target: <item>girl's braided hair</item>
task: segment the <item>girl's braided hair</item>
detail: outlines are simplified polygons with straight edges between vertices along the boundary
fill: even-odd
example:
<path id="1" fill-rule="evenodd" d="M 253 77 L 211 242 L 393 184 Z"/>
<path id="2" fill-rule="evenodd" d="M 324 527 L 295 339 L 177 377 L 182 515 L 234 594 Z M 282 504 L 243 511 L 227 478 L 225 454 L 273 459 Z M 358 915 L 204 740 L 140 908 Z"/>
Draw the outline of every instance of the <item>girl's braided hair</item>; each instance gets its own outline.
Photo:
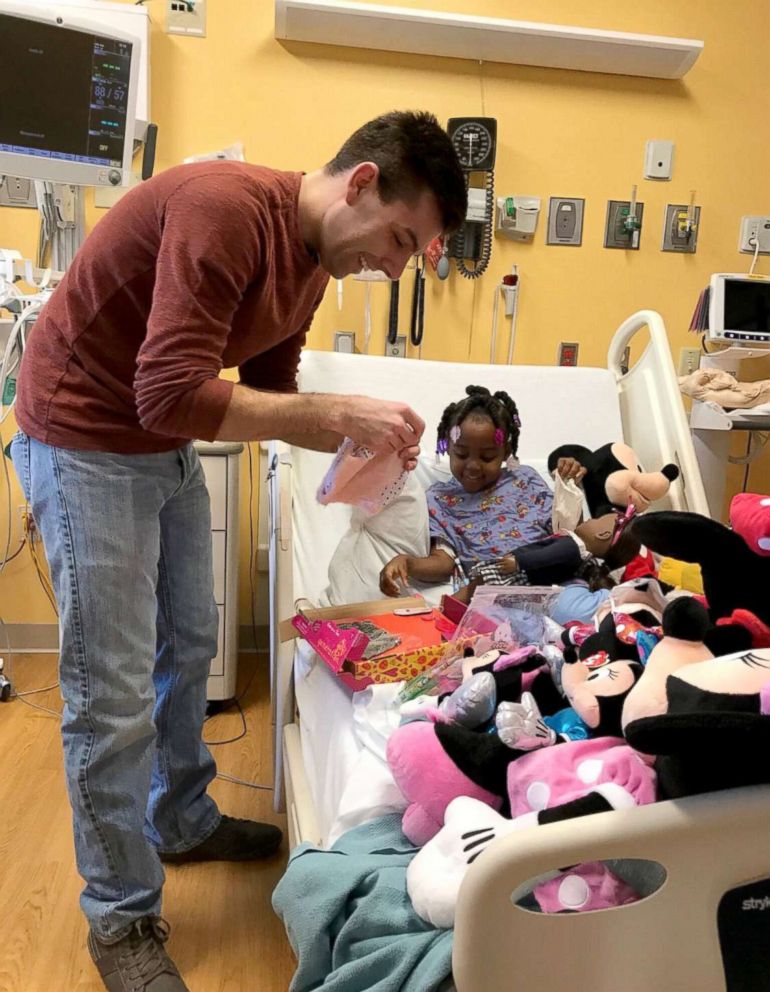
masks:
<path id="1" fill-rule="evenodd" d="M 470 385 L 466 387 L 466 398 L 456 403 L 449 404 L 444 411 L 437 430 L 437 453 L 444 453 L 448 451 L 451 429 L 455 426 L 459 427 L 468 416 L 474 413 L 487 416 L 503 436 L 502 444 L 510 446 L 511 455 L 517 455 L 521 423 L 516 404 L 505 391 L 496 391 L 493 396 L 486 387 Z"/>

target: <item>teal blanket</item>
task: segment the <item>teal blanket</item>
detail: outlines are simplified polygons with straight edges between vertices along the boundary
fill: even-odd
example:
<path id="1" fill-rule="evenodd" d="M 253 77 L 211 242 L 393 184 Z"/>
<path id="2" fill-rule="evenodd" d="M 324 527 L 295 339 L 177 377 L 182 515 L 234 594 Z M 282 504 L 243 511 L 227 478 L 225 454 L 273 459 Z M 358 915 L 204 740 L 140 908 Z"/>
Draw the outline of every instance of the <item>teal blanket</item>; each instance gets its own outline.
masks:
<path id="1" fill-rule="evenodd" d="M 273 893 L 273 909 L 282 919 L 299 964 L 289 992 L 431 992 L 451 973 L 452 930 L 436 930 L 415 915 L 406 890 L 406 868 L 417 851 L 400 832 L 401 815 L 394 813 L 348 831 L 327 852 L 303 843 L 292 852 L 287 870 Z"/>

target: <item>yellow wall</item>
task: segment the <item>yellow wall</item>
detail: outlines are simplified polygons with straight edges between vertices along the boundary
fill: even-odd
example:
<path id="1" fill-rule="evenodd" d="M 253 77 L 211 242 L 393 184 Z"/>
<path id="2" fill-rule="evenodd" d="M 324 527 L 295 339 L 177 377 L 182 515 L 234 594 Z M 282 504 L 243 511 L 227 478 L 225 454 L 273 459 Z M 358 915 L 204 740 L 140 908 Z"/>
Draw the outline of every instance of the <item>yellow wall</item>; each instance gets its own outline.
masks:
<path id="1" fill-rule="evenodd" d="M 273 39 L 273 4 L 268 0 L 216 0 L 208 5 L 208 37 L 204 40 L 167 36 L 162 32 L 163 2 L 147 0 L 152 19 L 152 106 L 159 127 L 158 170 L 180 162 L 184 156 L 244 140 L 247 159 L 283 168 L 311 169 L 326 161 L 357 124 L 392 108 L 426 108 L 440 117 L 482 114 L 498 118 L 497 192 L 541 196 L 545 203 L 533 245 L 496 240 L 489 273 L 475 285 L 454 275 L 444 284 L 431 277 L 426 300 L 425 358 L 487 361 L 494 286 L 514 262 L 520 267 L 521 285 L 516 362 L 553 363 L 560 339 L 580 342 L 580 364 L 602 364 L 610 336 L 621 320 L 639 307 L 658 309 L 665 317 L 675 357 L 682 346 L 694 344 L 686 329 L 700 289 L 713 271 L 744 270 L 748 261 L 736 249 L 741 214 L 770 212 L 770 146 L 765 137 L 770 104 L 766 82 L 766 58 L 759 40 L 766 35 L 766 4 L 752 0 L 727 8 L 721 0 L 650 0 L 644 5 L 599 0 L 520 0 L 514 11 L 504 0 L 401 0 L 403 5 L 547 22 L 704 39 L 705 51 L 684 81 L 670 81 L 489 64 L 302 45 L 282 46 Z M 607 198 L 626 199 L 635 182 L 646 211 L 639 252 L 612 251 L 601 248 Z M 687 202 L 692 188 L 703 211 L 697 255 L 664 254 L 659 249 L 665 203 Z M 348 280 L 341 314 L 332 286 L 319 311 L 309 342 L 315 348 L 329 348 L 336 328 L 363 332 L 363 287 Z M 587 200 L 582 248 L 546 247 L 544 233 L 549 195 L 581 196 Z M 676 141 L 673 181 L 655 183 L 641 178 L 645 141 L 653 137 Z M 37 224 L 33 212 L 5 210 L 0 215 L 0 243 L 33 252 Z M 2 579 L 6 619 L 32 619 L 37 601 Z M 372 352 L 382 352 L 387 319 L 388 287 L 375 284 Z M 766 460 L 752 465 L 751 486 L 770 489 Z M 401 326 L 407 326 L 411 277 L 406 275 Z M 249 621 L 247 583 L 242 581 L 241 622 Z M 770 376 L 770 362 L 754 367 L 755 377 Z M 740 486 L 742 473 L 732 472 L 730 483 Z M 244 541 L 243 575 L 248 567 Z"/>

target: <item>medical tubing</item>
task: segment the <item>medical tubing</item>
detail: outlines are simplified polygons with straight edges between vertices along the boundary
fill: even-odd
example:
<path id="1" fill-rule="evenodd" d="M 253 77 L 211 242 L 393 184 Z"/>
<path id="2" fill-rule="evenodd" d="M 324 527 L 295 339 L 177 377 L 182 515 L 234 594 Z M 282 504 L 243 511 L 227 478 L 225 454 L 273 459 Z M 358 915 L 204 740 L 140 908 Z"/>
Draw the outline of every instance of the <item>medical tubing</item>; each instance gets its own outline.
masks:
<path id="1" fill-rule="evenodd" d="M 424 310 L 425 276 L 424 262 L 421 268 L 418 258 L 415 269 L 415 280 L 413 290 L 411 315 L 410 338 L 411 344 L 415 347 L 419 347 L 422 342 L 424 330 Z"/>
<path id="2" fill-rule="evenodd" d="M 387 340 L 389 344 L 395 345 L 397 340 L 400 290 L 400 284 L 399 280 L 393 280 L 391 284 L 390 303 Z"/>

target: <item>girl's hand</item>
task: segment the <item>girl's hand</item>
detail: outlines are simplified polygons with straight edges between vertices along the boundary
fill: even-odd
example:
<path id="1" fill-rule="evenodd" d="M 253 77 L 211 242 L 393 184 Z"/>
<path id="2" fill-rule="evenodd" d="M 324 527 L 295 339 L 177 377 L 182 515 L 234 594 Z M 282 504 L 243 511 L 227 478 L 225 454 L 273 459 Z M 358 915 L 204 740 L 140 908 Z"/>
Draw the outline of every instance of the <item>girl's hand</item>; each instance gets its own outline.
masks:
<path id="1" fill-rule="evenodd" d="M 397 597 L 401 595 L 402 590 L 408 583 L 409 578 L 408 569 L 408 557 L 404 555 L 398 555 L 385 565 L 380 574 L 380 589 L 386 596 Z"/>
<path id="2" fill-rule="evenodd" d="M 498 560 L 498 564 L 500 569 L 501 574 L 505 575 L 518 573 L 519 569 L 515 556 L 506 556 Z"/>
<path id="3" fill-rule="evenodd" d="M 587 472 L 586 468 L 581 465 L 576 459 L 569 457 L 562 457 L 557 461 L 556 471 L 561 478 L 566 482 L 572 479 L 576 484 L 581 485 L 583 479 Z"/>

